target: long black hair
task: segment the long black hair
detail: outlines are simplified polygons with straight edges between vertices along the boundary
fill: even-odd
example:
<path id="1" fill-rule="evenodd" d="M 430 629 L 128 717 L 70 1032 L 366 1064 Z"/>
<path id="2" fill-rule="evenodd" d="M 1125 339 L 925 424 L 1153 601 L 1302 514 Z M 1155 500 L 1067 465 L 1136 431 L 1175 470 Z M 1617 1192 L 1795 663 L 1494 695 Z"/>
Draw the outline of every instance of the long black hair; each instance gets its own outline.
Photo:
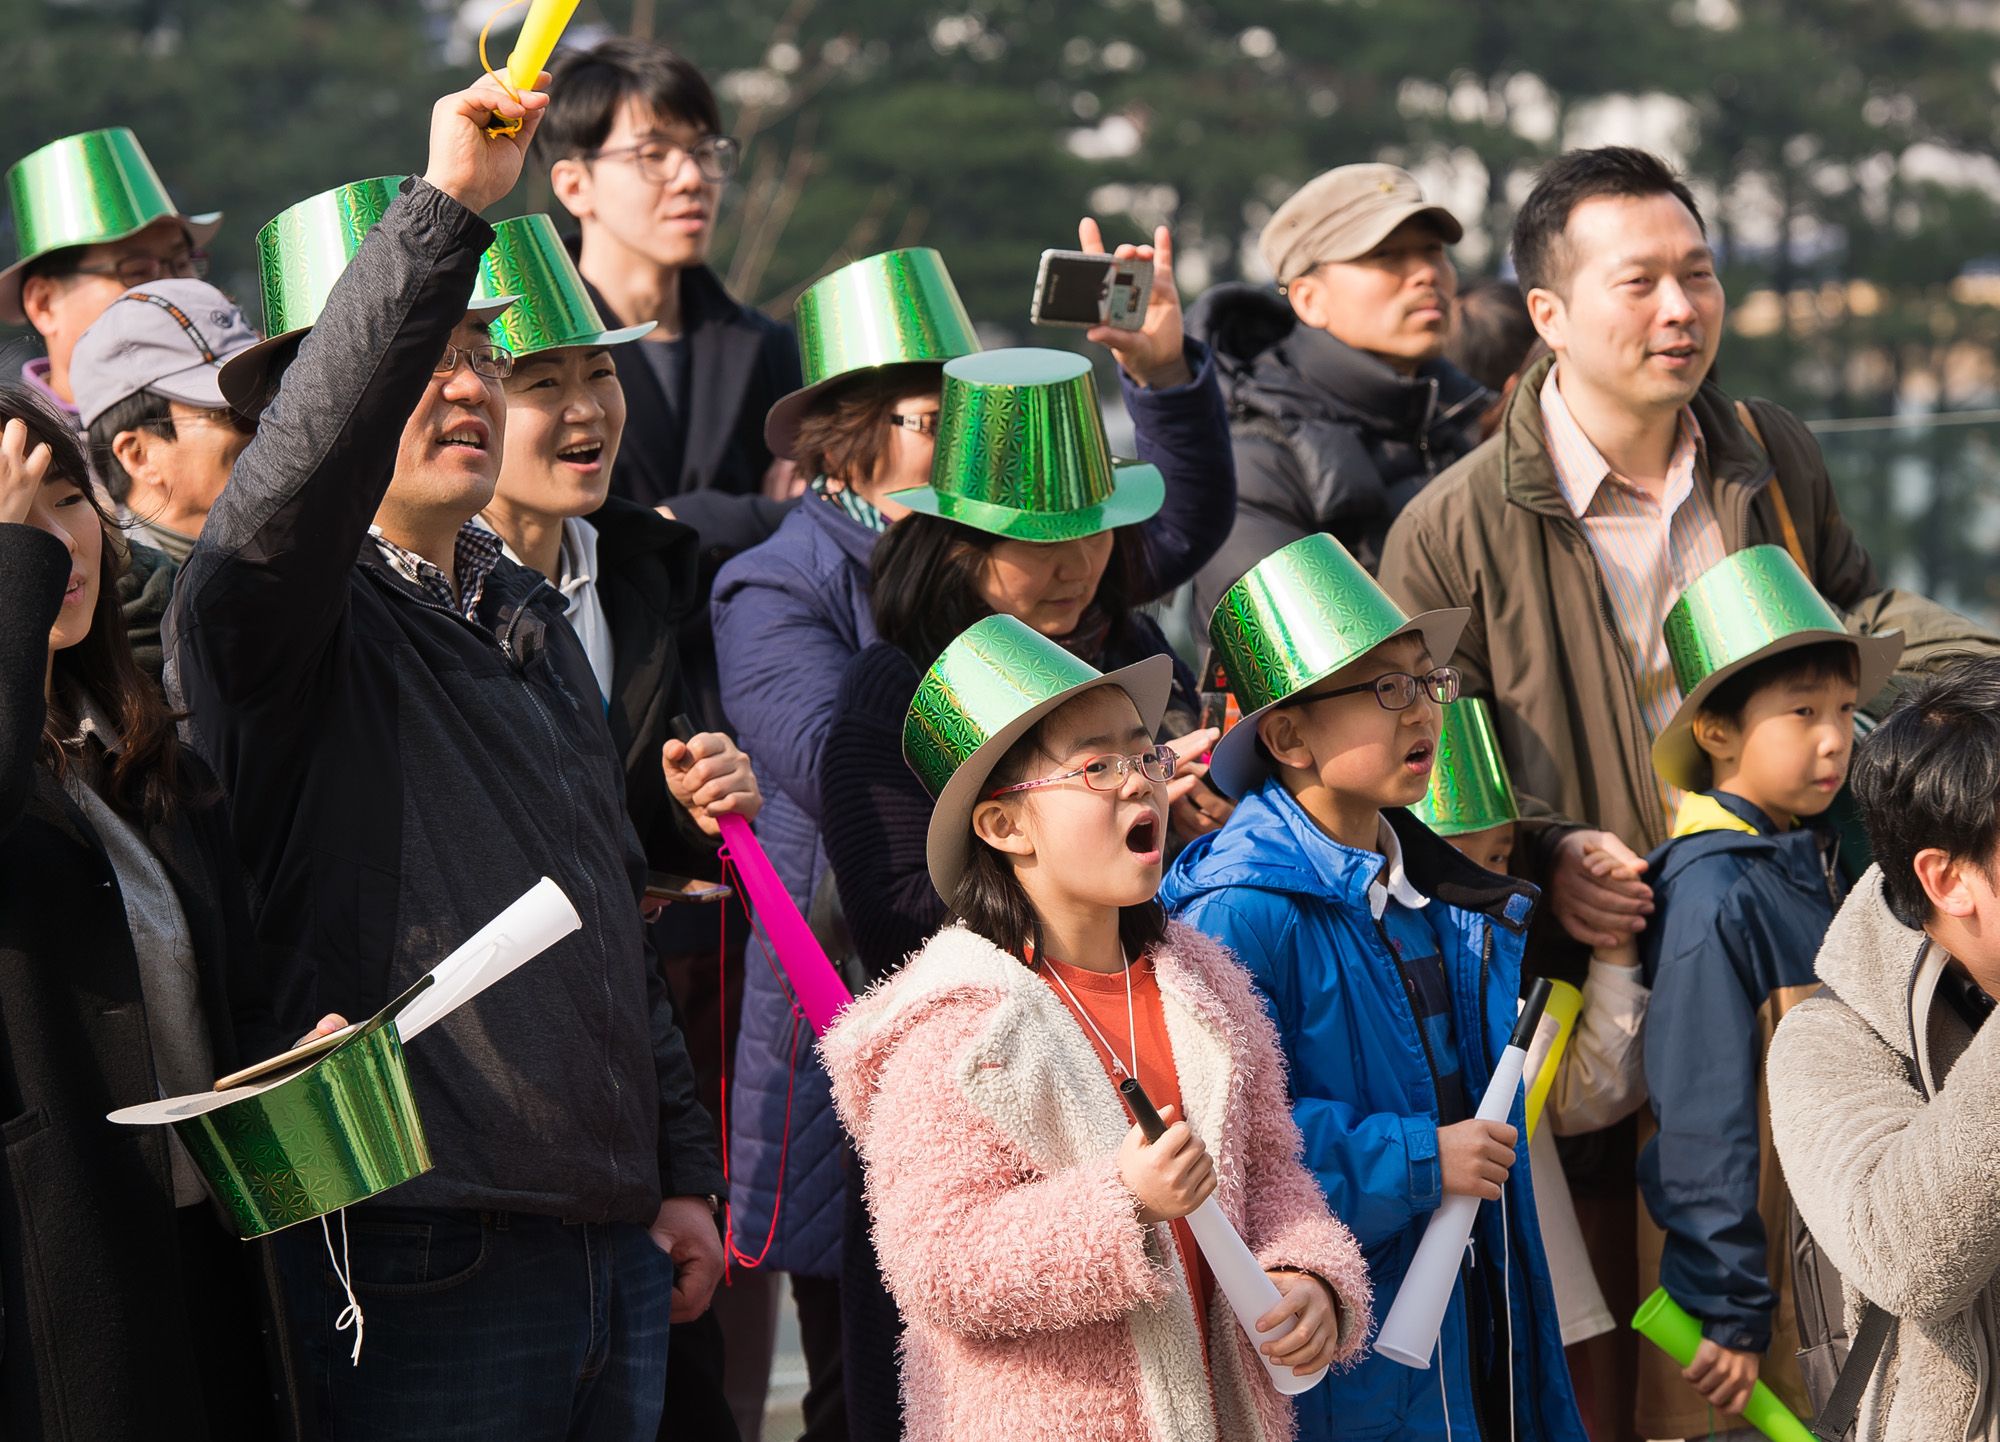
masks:
<path id="1" fill-rule="evenodd" d="M 71 761 L 67 743 L 79 726 L 70 701 L 79 686 L 109 711 L 123 743 L 105 772 L 106 799 L 121 813 L 155 822 L 169 817 L 178 803 L 187 800 L 176 716 L 153 681 L 139 670 L 132 653 L 117 587 L 130 561 L 117 523 L 103 508 L 91 482 L 82 447 L 66 420 L 25 384 L 0 379 L 0 425 L 18 419 L 29 431 L 29 452 L 38 444 L 50 447 L 51 464 L 45 483 L 68 482 L 82 493 L 101 529 L 98 589 L 88 634 L 78 643 L 54 653 L 51 690 L 38 754 L 58 777 Z"/>
<path id="2" fill-rule="evenodd" d="M 965 628 L 994 613 L 977 590 L 980 572 L 990 552 L 1005 537 L 919 511 L 892 525 L 873 551 L 870 572 L 870 599 L 877 635 L 908 655 L 920 670 L 927 669 Z M 1150 545 L 1143 526 L 1135 524 L 1114 529 L 1112 555 L 1074 635 L 1096 637 L 1084 660 L 1105 649 L 1121 647 L 1130 636 L 1132 608 L 1153 599 L 1154 585 Z"/>
<path id="3" fill-rule="evenodd" d="M 947 921 L 962 921 L 969 929 L 1022 960 L 1038 960 L 1045 955 L 1042 922 L 1008 858 L 974 834 L 965 867 L 948 907 Z M 1155 896 L 1141 903 L 1120 908 L 1119 935 L 1127 956 L 1134 961 L 1165 938 L 1167 917 L 1161 904 Z M 1042 745 L 1051 720 L 1062 711 L 1060 707 L 1045 716 L 1005 754 L 988 777 L 987 791 L 1019 782 L 1038 758 L 1050 759 Z"/>

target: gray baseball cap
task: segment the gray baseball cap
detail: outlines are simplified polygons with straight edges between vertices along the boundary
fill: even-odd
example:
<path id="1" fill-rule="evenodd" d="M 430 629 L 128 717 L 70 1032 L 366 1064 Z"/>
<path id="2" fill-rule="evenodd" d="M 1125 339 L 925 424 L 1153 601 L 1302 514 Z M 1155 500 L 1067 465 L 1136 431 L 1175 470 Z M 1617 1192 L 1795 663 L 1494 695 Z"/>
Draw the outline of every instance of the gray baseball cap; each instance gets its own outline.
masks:
<path id="1" fill-rule="evenodd" d="M 218 409 L 227 405 L 219 380 L 223 363 L 260 342 L 235 303 L 213 286 L 199 279 L 168 278 L 136 286 L 117 298 L 78 340 L 71 362 L 70 378 L 82 425 L 87 426 L 112 405 L 144 389 L 197 408 Z"/>

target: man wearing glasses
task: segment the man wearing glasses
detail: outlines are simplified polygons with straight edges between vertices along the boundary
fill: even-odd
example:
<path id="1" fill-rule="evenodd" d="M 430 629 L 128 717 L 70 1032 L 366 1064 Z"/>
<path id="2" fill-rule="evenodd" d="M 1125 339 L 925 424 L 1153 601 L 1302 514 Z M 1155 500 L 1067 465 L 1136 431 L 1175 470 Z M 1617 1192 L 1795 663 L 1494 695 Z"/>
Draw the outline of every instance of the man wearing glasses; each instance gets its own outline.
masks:
<path id="1" fill-rule="evenodd" d="M 731 298 L 707 263 L 723 185 L 737 167 L 737 144 L 723 134 L 715 95 L 695 65 L 655 42 L 618 37 L 586 51 L 562 52 L 553 66 L 549 106 L 534 153 L 550 170 L 554 194 L 580 225 L 574 253 L 595 302 L 613 326 L 658 322 L 650 336 L 612 348 L 628 407 L 627 427 L 612 479 L 612 494 L 660 509 L 695 528 L 702 539 L 704 590 L 723 560 L 768 538 L 780 519 L 791 475 L 764 442 L 764 420 L 772 403 L 803 384 L 792 329 Z M 724 728 L 705 609 L 681 640 L 687 683 L 705 729 Z"/>
<path id="2" fill-rule="evenodd" d="M 82 133 L 53 142 L 21 160 L 7 172 L 7 186 L 19 252 L 16 263 L 0 274 L 0 320 L 33 326 L 43 337 L 47 354 L 25 365 L 24 378 L 73 418 L 77 413 L 71 374 L 72 355 L 85 330 L 128 288 L 168 278 L 198 278 L 208 273 L 206 246 L 220 227 L 220 213 L 186 216 L 175 207 L 132 133 L 122 128 Z"/>

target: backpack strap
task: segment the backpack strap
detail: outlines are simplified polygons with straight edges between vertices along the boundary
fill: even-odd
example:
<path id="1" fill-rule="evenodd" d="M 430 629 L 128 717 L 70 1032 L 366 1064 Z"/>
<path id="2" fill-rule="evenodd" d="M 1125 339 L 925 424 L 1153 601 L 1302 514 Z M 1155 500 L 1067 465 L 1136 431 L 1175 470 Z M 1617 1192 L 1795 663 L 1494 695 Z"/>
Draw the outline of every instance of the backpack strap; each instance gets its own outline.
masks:
<path id="1" fill-rule="evenodd" d="M 1810 578 L 1813 573 L 1804 553 L 1790 509 L 1775 469 L 1775 458 L 1772 479 L 1767 489 L 1774 502 L 1785 548 L 1802 571 Z M 1739 420 L 1759 447 L 1770 457 L 1770 450 L 1747 403 L 1739 399 L 1734 406 Z"/>

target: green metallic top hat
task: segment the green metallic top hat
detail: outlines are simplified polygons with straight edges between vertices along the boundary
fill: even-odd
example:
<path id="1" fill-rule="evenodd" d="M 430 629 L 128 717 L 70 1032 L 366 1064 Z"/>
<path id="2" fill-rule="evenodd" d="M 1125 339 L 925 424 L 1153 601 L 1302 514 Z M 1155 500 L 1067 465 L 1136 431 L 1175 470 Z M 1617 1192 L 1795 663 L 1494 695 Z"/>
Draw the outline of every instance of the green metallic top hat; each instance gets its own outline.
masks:
<path id="1" fill-rule="evenodd" d="M 1766 544 L 1735 552 L 1702 574 L 1676 601 L 1663 624 L 1664 637 L 1683 702 L 1654 743 L 1651 756 L 1656 773 L 1669 784 L 1689 791 L 1707 786 L 1710 765 L 1693 737 L 1692 721 L 1717 686 L 1744 667 L 1788 650 L 1832 640 L 1851 641 L 1859 651 L 1858 696 L 1864 701 L 1874 696 L 1890 678 L 1905 643 L 1900 631 L 1873 636 L 1853 635 L 1784 549 Z"/>
<path id="2" fill-rule="evenodd" d="M 1321 532 L 1300 539 L 1267 557 L 1229 588 L 1210 619 L 1209 634 L 1243 715 L 1212 754 L 1210 780 L 1226 795 L 1239 799 L 1262 780 L 1269 766 L 1258 756 L 1256 722 L 1268 710 L 1354 662 L 1385 641 L 1410 632 L 1422 633 L 1434 665 L 1446 664 L 1471 613 L 1463 608 L 1434 610 L 1409 618 L 1335 538 Z"/>
<path id="3" fill-rule="evenodd" d="M 1439 738 L 1427 796 L 1411 809 L 1438 836 L 1452 837 L 1481 831 L 1519 821 L 1520 811 L 1485 699 L 1465 698 L 1442 707 Z"/>
<path id="4" fill-rule="evenodd" d="M 17 325 L 27 322 L 20 303 L 23 271 L 30 262 L 57 249 L 122 240 L 165 218 L 180 220 L 194 248 L 203 247 L 221 227 L 221 212 L 185 216 L 177 209 L 131 129 L 119 127 L 86 132 L 56 140 L 20 160 L 7 172 L 6 183 L 17 247 L 17 261 L 0 274 L 0 318 Z"/>
<path id="5" fill-rule="evenodd" d="M 929 486 L 893 492 L 890 498 L 912 509 L 1013 539 L 1046 543 L 1076 539 L 1151 518 L 1164 502 L 1164 482 L 1159 470 L 1148 464 L 1114 462 L 1108 450 L 1091 363 L 1080 354 L 1037 348 L 1012 348 L 959 358 L 945 364 L 937 443 Z"/>
<path id="6" fill-rule="evenodd" d="M 498 222 L 494 241 L 483 258 L 474 293 L 474 306 L 515 296 L 514 302 L 495 322 L 494 340 L 519 358 L 554 349 L 574 347 L 606 347 L 638 339 L 657 327 L 654 321 L 616 329 L 607 328 L 549 215 L 535 214 Z"/>
<path id="7" fill-rule="evenodd" d="M 948 902 L 954 896 L 972 843 L 971 814 L 995 765 L 1043 717 L 1080 692 L 1103 684 L 1122 687 L 1132 699 L 1149 734 L 1157 732 L 1173 687 L 1172 661 L 1157 655 L 1107 674 L 1100 672 L 1016 618 L 997 614 L 975 623 L 953 640 L 924 676 L 907 712 L 903 738 L 903 756 L 936 800 L 927 840 L 927 863 L 935 888 Z"/>
<path id="8" fill-rule="evenodd" d="M 314 325 L 334 286 L 366 238 L 400 192 L 406 178 L 391 175 L 347 184 L 308 198 L 282 212 L 259 231 L 257 241 L 266 340 L 230 359 L 220 373 L 223 395 L 237 410 L 254 415 L 261 407 L 267 372 L 295 352 L 297 340 Z M 491 320 L 513 303 L 513 296 L 474 297 L 467 310 L 482 320 Z"/>
<path id="9" fill-rule="evenodd" d="M 884 252 L 852 263 L 813 283 L 796 302 L 795 317 L 805 385 L 779 400 L 767 414 L 765 437 L 775 455 L 794 459 L 798 425 L 814 404 L 850 375 L 895 365 L 937 364 L 981 350 L 974 328 L 940 254 L 932 248 L 912 248 Z"/>

